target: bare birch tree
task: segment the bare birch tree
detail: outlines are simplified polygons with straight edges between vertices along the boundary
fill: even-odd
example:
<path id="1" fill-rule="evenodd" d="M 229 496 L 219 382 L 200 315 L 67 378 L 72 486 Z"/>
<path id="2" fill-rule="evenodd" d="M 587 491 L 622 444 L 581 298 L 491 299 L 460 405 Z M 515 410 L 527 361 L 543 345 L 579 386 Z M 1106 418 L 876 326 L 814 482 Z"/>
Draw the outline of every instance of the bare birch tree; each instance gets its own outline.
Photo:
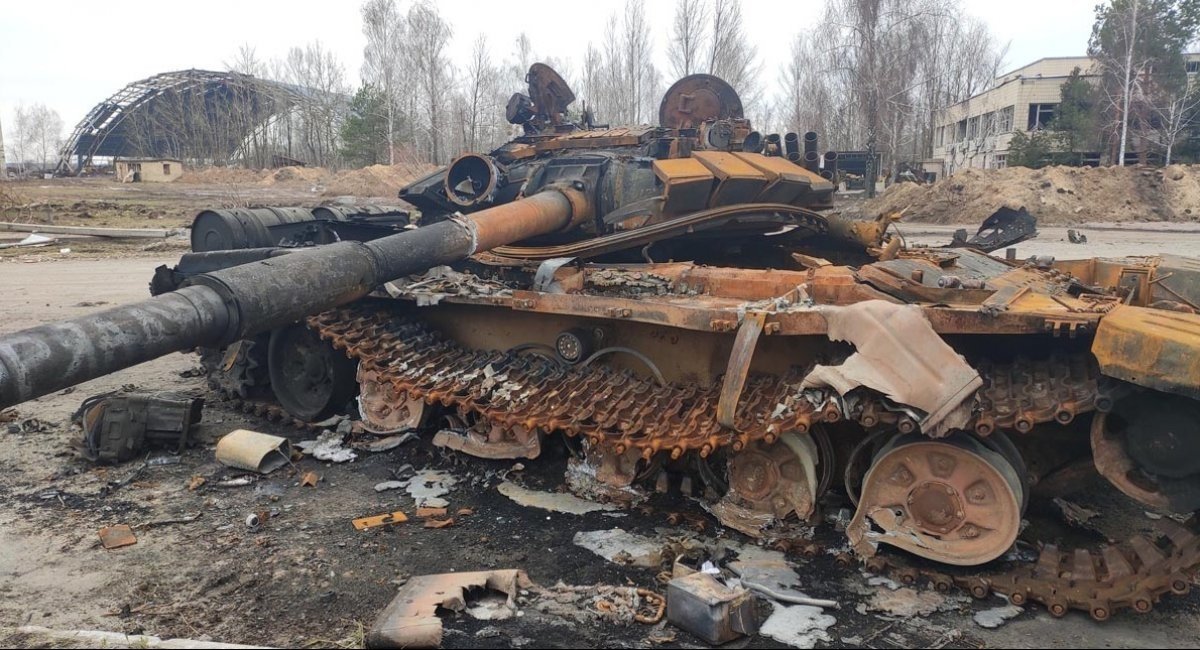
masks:
<path id="1" fill-rule="evenodd" d="M 402 90 L 400 68 L 404 65 L 403 44 L 406 34 L 406 25 L 393 0 L 367 0 L 362 7 L 363 34 L 366 39 L 361 75 L 362 81 L 373 85 L 384 94 L 387 126 L 387 147 L 389 164 L 395 165 L 397 106 L 400 101 L 399 95 Z"/>
<path id="2" fill-rule="evenodd" d="M 707 0 L 677 0 L 668 47 L 668 55 L 674 77 L 679 78 L 699 72 L 703 67 L 703 54 L 706 42 L 705 37 L 706 23 L 708 19 L 708 9 Z"/>
<path id="3" fill-rule="evenodd" d="M 452 88 L 450 64 L 446 50 L 452 34 L 452 27 L 441 15 L 434 5 L 422 2 L 414 5 L 408 13 L 408 24 L 409 32 L 406 49 L 416 80 L 415 86 L 424 105 L 423 126 L 428 146 L 427 160 L 436 164 L 445 162 L 443 145 L 445 124 L 444 113 L 447 109 L 447 100 Z"/>

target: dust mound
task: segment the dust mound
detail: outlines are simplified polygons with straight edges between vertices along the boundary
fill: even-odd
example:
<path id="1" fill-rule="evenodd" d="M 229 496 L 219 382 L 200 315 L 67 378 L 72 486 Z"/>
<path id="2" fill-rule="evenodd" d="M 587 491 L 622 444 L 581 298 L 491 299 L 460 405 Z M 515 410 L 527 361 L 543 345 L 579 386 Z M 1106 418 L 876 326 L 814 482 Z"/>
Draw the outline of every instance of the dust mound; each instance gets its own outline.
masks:
<path id="1" fill-rule="evenodd" d="M 965 169 L 929 185 L 898 183 L 854 210 L 870 217 L 903 209 L 905 221 L 977 224 L 1003 205 L 1014 209 L 1024 207 L 1037 217 L 1041 225 L 1066 225 L 1088 222 L 1200 221 L 1200 165 L 1172 165 L 1165 168 L 1113 167 L 1082 168 L 1055 166 L 1039 169 L 1016 167 L 995 170 Z"/>

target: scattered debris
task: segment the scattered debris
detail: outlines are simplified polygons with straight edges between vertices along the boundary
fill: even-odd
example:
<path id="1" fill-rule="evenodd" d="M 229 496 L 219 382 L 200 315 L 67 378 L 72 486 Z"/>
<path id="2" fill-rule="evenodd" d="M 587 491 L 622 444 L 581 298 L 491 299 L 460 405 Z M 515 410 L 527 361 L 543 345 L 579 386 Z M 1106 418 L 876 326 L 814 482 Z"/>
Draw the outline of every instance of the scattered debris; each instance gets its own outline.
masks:
<path id="1" fill-rule="evenodd" d="M 0 249 L 9 248 L 43 247 L 48 245 L 57 241 L 57 239 L 38 234 L 31 234 L 17 242 L 0 244 Z"/>
<path id="2" fill-rule="evenodd" d="M 310 471 L 304 474 L 301 479 L 300 484 L 303 487 L 316 487 L 321 478 L 319 475 L 314 472 Z"/>
<path id="3" fill-rule="evenodd" d="M 186 488 L 190 491 L 194 491 L 205 484 L 207 480 L 205 477 L 198 475 L 193 475 L 190 479 Z"/>
<path id="4" fill-rule="evenodd" d="M 438 608 L 459 612 L 467 610 L 467 590 L 484 589 L 500 592 L 506 597 L 506 606 L 512 610 L 516 609 L 515 597 L 519 591 L 533 585 L 521 570 L 490 571 L 440 574 L 414 577 L 408 580 L 378 617 L 367 633 L 366 644 L 368 648 L 438 648 L 442 641 L 442 621 L 437 615 Z"/>
<path id="5" fill-rule="evenodd" d="M 99 531 L 99 538 L 104 548 L 110 550 L 136 544 L 137 540 L 130 525 L 120 524 L 114 526 L 101 528 Z"/>
<path id="6" fill-rule="evenodd" d="M 768 556 L 735 561 L 729 564 L 729 569 L 739 576 L 742 585 L 772 600 L 783 603 L 812 606 L 835 609 L 839 607 L 838 602 L 833 600 L 812 598 L 797 589 L 799 578 L 794 569 L 782 557 L 776 558 Z"/>
<path id="7" fill-rule="evenodd" d="M 861 612 L 873 611 L 903 618 L 908 618 L 916 616 L 927 616 L 939 610 L 946 603 L 946 597 L 934 591 L 919 590 L 909 587 L 901 587 L 893 589 L 885 587 L 876 590 L 866 604 L 860 604 Z"/>
<path id="8" fill-rule="evenodd" d="M 393 489 L 397 489 L 405 487 L 408 485 L 408 481 L 385 481 L 376 484 L 373 489 L 377 492 L 381 492 Z"/>
<path id="9" fill-rule="evenodd" d="M 538 508 L 549 511 L 570 514 L 581 515 L 598 511 L 612 511 L 618 509 L 616 505 L 586 500 L 569 493 L 554 493 L 531 490 L 508 481 L 504 481 L 496 487 L 499 492 L 513 501 L 522 506 Z"/>
<path id="10" fill-rule="evenodd" d="M 1078 528 L 1089 530 L 1096 530 L 1090 521 L 1100 515 L 1098 511 L 1086 508 L 1060 497 L 1055 497 L 1052 502 L 1057 506 L 1067 523 Z"/>
<path id="11" fill-rule="evenodd" d="M 422 470 L 406 482 L 406 490 L 416 503 L 417 507 L 430 507 L 439 508 L 448 506 L 449 502 L 441 497 L 448 494 L 457 481 L 454 477 L 447 472 L 436 470 Z"/>
<path id="12" fill-rule="evenodd" d="M 439 529 L 448 527 L 453 525 L 456 521 L 452 518 L 446 519 L 427 519 L 422 526 L 429 529 Z"/>
<path id="13" fill-rule="evenodd" d="M 628 586 L 598 585 L 567 585 L 559 583 L 549 588 L 534 587 L 539 597 L 535 605 L 540 611 L 562 618 L 579 622 L 586 622 L 597 619 L 620 624 L 640 623 L 652 625 L 660 623 L 665 616 L 666 600 L 662 595 L 647 589 Z"/>
<path id="14" fill-rule="evenodd" d="M 392 435 L 367 441 L 359 441 L 352 444 L 353 448 L 363 451 L 373 453 L 378 453 L 394 449 L 407 442 L 418 439 L 419 436 L 413 432 L 396 435 Z"/>
<path id="15" fill-rule="evenodd" d="M 31 645 L 38 647 L 69 647 L 166 649 L 171 648 L 192 648 L 204 650 L 258 650 L 260 646 L 225 643 L 192 639 L 165 639 L 155 636 L 114 632 L 83 630 L 69 631 L 60 631 L 37 626 L 23 626 L 15 629 L 16 634 L 31 636 Z"/>
<path id="16" fill-rule="evenodd" d="M 241 487 L 253 484 L 255 480 L 249 476 L 243 476 L 215 483 L 214 486 L 219 487 Z"/>
<path id="17" fill-rule="evenodd" d="M 355 519 L 351 522 L 358 531 L 385 525 L 402 523 L 408 520 L 407 515 L 401 511 L 395 512 Z"/>
<path id="18" fill-rule="evenodd" d="M 825 614 L 821 608 L 807 605 L 796 605 L 792 606 L 776 606 L 773 612 L 759 628 L 758 633 L 795 648 L 814 648 L 818 642 L 830 643 L 832 639 L 826 630 L 836 624 L 836 619 L 832 616 Z"/>
<path id="19" fill-rule="evenodd" d="M 357 454 L 351 449 L 344 446 L 345 434 L 335 430 L 326 430 L 313 440 L 302 441 L 296 444 L 306 455 L 310 455 L 319 460 L 339 463 L 351 461 L 357 458 Z"/>
<path id="20" fill-rule="evenodd" d="M 203 514 L 202 512 L 197 512 L 193 514 L 181 517 L 153 520 L 145 522 L 132 526 L 132 529 L 139 530 L 143 530 L 155 527 L 178 524 L 191 523 L 201 518 Z"/>
<path id="21" fill-rule="evenodd" d="M 712 644 L 722 644 L 744 635 L 753 634 L 757 629 L 753 597 L 749 591 L 743 588 L 734 588 L 724 585 L 711 574 L 700 571 L 670 580 L 667 589 L 667 617 L 669 622 Z"/>
<path id="22" fill-rule="evenodd" d="M 656 567 L 663 563 L 663 544 L 618 528 L 608 530 L 586 531 L 577 532 L 573 538 L 573 543 L 586 549 L 616 564 L 647 567 Z"/>
<path id="23" fill-rule="evenodd" d="M 199 398 L 180 399 L 148 395 L 133 395 L 111 392 L 90 397 L 83 402 L 71 419 L 82 427 L 83 435 L 80 444 L 82 454 L 92 462 L 109 463 L 125 462 L 138 456 L 144 448 L 163 448 L 178 452 L 183 450 L 190 442 L 189 436 L 192 426 L 200 421 L 204 401 Z"/>
<path id="24" fill-rule="evenodd" d="M 267 474 L 289 463 L 291 451 L 290 442 L 285 438 L 243 429 L 238 429 L 224 436 L 217 442 L 216 457 L 218 461 L 227 466 L 263 474 Z"/>
<path id="25" fill-rule="evenodd" d="M 959 229 L 954 235 L 952 243 L 947 248 L 973 248 L 987 253 L 1037 237 L 1037 219 L 1023 207 L 1017 210 L 1002 206 L 982 222 L 975 235 L 968 238 L 966 229 Z"/>
<path id="26" fill-rule="evenodd" d="M 447 514 L 447 508 L 443 507 L 418 507 L 415 514 L 419 518 L 444 518 Z"/>
<path id="27" fill-rule="evenodd" d="M 1002 606 L 976 612 L 973 618 L 976 624 L 984 628 L 992 629 L 997 628 L 1004 624 L 1009 620 L 1021 614 L 1024 610 L 1022 607 L 1011 604 L 1007 604 Z"/>
<path id="28" fill-rule="evenodd" d="M 1089 241 L 1086 235 L 1073 229 L 1068 229 L 1067 233 L 1068 235 L 1068 240 L 1073 244 L 1085 244 Z"/>

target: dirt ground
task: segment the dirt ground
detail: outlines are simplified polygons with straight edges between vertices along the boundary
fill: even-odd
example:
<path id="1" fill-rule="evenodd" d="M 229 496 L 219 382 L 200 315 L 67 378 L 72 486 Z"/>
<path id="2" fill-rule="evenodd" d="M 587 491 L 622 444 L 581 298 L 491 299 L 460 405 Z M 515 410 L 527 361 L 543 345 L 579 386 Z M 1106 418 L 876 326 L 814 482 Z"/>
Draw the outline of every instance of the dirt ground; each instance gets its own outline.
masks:
<path id="1" fill-rule="evenodd" d="M 702 511 L 676 494 L 654 496 L 645 507 L 619 513 L 560 514 L 517 505 L 495 489 L 504 478 L 537 490 L 561 491 L 566 452 L 552 444 L 537 462 L 484 461 L 446 453 L 422 441 L 339 465 L 307 459 L 241 487 L 216 487 L 221 481 L 244 474 L 215 463 L 213 441 L 234 428 L 248 428 L 303 439 L 314 435 L 244 415 L 214 397 L 196 374 L 196 356 L 176 354 L 17 407 L 21 419 L 38 419 L 28 432 L 0 432 L 0 629 L 0 640 L 21 647 L 46 647 L 47 639 L 13 631 L 17 626 L 96 630 L 288 647 L 359 645 L 364 630 L 410 575 L 520 567 L 539 585 L 632 585 L 663 591 L 656 577 L 662 566 L 642 568 L 611 563 L 572 543 L 575 532 L 619 528 L 652 538 L 693 537 L 707 543 L 753 543 L 702 515 L 690 523 L 669 524 L 671 513 Z M 840 601 L 827 637 L 809 639 L 821 647 L 1192 647 L 1200 630 L 1200 594 L 1166 599 L 1148 616 L 1125 612 L 1102 625 L 1077 612 L 1057 621 L 1034 605 L 997 630 L 984 629 L 971 620 L 976 612 L 1005 604 L 997 598 L 977 602 L 960 594 L 942 597 L 923 586 L 916 596 L 935 599 L 937 611 L 914 617 L 867 611 L 866 606 L 886 587 L 872 586 L 855 570 L 838 569 L 828 554 L 810 560 L 788 555 L 808 595 Z M 98 469 L 72 452 L 69 416 L 85 396 L 130 386 L 149 391 L 167 391 L 209 398 L 200 432 L 203 443 L 178 456 L 179 463 L 141 468 L 144 459 Z M 9 332 L 140 298 L 155 265 L 173 262 L 174 253 L 129 253 L 121 258 L 26 257 L 0 260 L 0 331 Z M 697 647 L 705 644 L 680 630 L 665 644 L 674 628 L 566 617 L 541 611 L 534 596 L 520 597 L 522 617 L 486 622 L 461 614 L 445 617 L 445 647 Z M 410 473 L 407 467 L 444 469 L 459 480 L 448 497 L 451 512 L 471 508 L 446 529 L 425 529 L 418 521 L 362 532 L 353 529 L 351 518 L 397 510 L 414 513 L 415 501 L 401 490 L 375 492 L 373 485 Z M 1121 539 L 1149 519 L 1102 485 L 1090 485 L 1075 501 L 1103 512 L 1107 535 Z M 139 526 L 137 544 L 108 552 L 97 543 L 98 528 L 122 523 Z M 1028 536 L 1062 529 L 1053 512 L 1034 508 Z M 260 531 L 247 530 L 246 515 L 263 510 L 274 513 Z M 1200 233 L 1173 234 L 1170 241 L 1186 250 L 1200 243 Z M 772 639 L 757 635 L 732 647 L 782 647 Z M 842 543 L 839 533 L 824 529 L 817 538 L 831 550 Z M 322 476 L 317 488 L 299 486 L 299 476 L 310 470 Z M 1150 235 L 1122 233 L 1131 247 Z M 196 475 L 207 479 L 193 492 L 187 485 Z M 1046 241 L 1021 245 L 1033 252 Z"/>
<path id="2" fill-rule="evenodd" d="M 428 573 L 520 568 L 537 584 L 633 586 L 665 591 L 657 575 L 670 564 L 639 568 L 610 562 L 573 543 L 576 532 L 619 528 L 670 546 L 733 546 L 724 559 L 753 552 L 752 540 L 724 528 L 678 492 L 652 496 L 645 506 L 623 512 L 557 513 L 518 505 L 496 490 L 504 480 L 547 492 L 560 492 L 568 453 L 561 444 L 549 444 L 536 462 L 485 461 L 443 451 L 423 440 L 338 465 L 308 458 L 239 487 L 217 485 L 245 474 L 215 462 L 214 441 L 235 428 L 247 428 L 303 440 L 316 435 L 241 413 L 207 389 L 194 354 L 175 354 L 17 407 L 16 431 L 0 422 L 0 645 L 22 647 L 87 647 L 15 630 L 22 625 L 290 647 L 360 647 L 364 631 L 409 577 Z M 959 594 L 941 596 L 924 587 L 905 595 L 936 610 L 922 616 L 868 609 L 877 598 L 894 593 L 855 570 L 839 569 L 828 554 L 811 559 L 788 555 L 805 593 L 839 601 L 831 627 L 796 643 L 824 647 L 1192 647 L 1200 630 L 1200 594 L 1165 599 L 1147 616 L 1122 613 L 1104 625 L 1076 612 L 1058 621 L 1033 605 L 998 629 L 983 629 L 972 620 L 975 613 L 1005 605 L 998 597 L 979 602 Z M 181 228 L 202 208 L 261 204 L 313 205 L 327 199 L 328 186 L 303 174 L 271 181 L 216 174 L 169 185 L 123 185 L 104 178 L 0 184 L 0 219 L 114 227 Z M 144 298 L 154 267 L 175 262 L 188 245 L 185 237 L 121 242 L 66 238 L 42 248 L 0 250 L 0 332 L 10 332 Z M 175 457 L 159 452 L 117 466 L 97 467 L 76 456 L 70 416 L 86 396 L 119 389 L 178 393 L 207 399 L 198 445 Z M 462 613 L 445 616 L 445 647 L 703 647 L 701 640 L 669 626 L 600 619 L 589 605 L 549 608 L 542 591 L 519 595 L 520 617 L 483 621 Z M 1064 228 L 1045 226 L 1037 239 L 1018 245 L 1019 257 L 1048 253 L 1062 258 L 1200 252 L 1200 226 L 1189 224 L 1089 225 L 1078 228 L 1090 237 L 1087 245 L 1068 244 Z M 1032 508 L 1025 539 L 1099 542 L 1124 538 L 1151 520 L 1102 483 L 1087 483 L 1073 501 L 1102 512 L 1099 535 L 1066 530 L 1056 509 Z M 443 529 L 425 529 L 419 520 L 367 531 L 354 530 L 351 519 L 398 510 L 414 515 L 416 503 L 404 490 L 375 491 L 374 485 L 427 469 L 443 470 L 458 479 L 448 498 L 455 523 Z M 947 243 L 956 226 L 910 223 L 899 227 L 911 245 Z M 109 551 L 99 546 L 97 530 L 117 523 L 138 527 L 136 545 Z M 831 551 L 843 547 L 844 536 L 825 525 L 816 540 Z M 729 647 L 781 647 L 780 642 L 759 634 Z M 272 514 L 260 530 L 247 529 L 246 516 L 265 510 Z M 316 488 L 300 486 L 301 475 L 312 470 L 322 477 Z M 0 232 L 0 241 L 18 241 L 24 234 Z M 172 463 L 142 465 L 162 455 Z M 206 481 L 194 491 L 188 487 L 197 476 Z"/>

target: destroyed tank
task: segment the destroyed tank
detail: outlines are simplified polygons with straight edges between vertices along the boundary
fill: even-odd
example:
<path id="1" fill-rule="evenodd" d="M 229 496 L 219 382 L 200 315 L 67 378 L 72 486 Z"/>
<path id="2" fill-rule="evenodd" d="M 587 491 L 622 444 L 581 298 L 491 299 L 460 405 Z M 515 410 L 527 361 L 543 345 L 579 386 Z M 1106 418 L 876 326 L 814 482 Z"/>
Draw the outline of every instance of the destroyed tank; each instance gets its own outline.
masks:
<path id="1" fill-rule="evenodd" d="M 1188 513 L 1200 506 L 1200 261 L 1177 257 L 1069 260 L 996 258 L 970 239 L 953 248 L 907 248 L 889 218 L 855 221 L 833 211 L 837 154 L 819 155 L 816 134 L 761 135 L 748 123 L 735 89 L 709 74 L 685 77 L 665 92 L 656 126 L 600 126 L 588 111 L 571 120 L 573 93 L 554 70 L 537 63 L 528 71 L 529 92 L 510 99 L 506 115 L 523 133 L 490 153 L 467 153 L 401 190 L 400 197 L 418 211 L 380 208 L 213 210 L 196 217 L 192 249 L 175 268 L 160 268 L 147 301 L 0 337 L 0 406 L 7 406 L 174 351 L 200 348 L 214 388 L 249 404 L 273 401 L 303 423 L 351 412 L 363 434 L 388 436 L 416 429 L 432 433 L 432 444 L 489 459 L 533 459 L 552 441 L 566 441 L 572 452 L 567 482 L 595 498 L 634 503 L 655 487 L 676 485 L 699 497 L 724 525 L 763 539 L 795 540 L 841 497 L 854 509 L 845 525 L 851 548 L 873 568 L 897 570 L 903 578 L 1045 603 L 1056 616 L 1079 608 L 1102 620 L 1125 606 L 1147 612 L 1163 593 L 1185 593 L 1200 556 L 1200 542 L 1187 528 L 1162 517 L 1161 536 L 1146 535 L 1094 552 L 1043 547 L 1036 566 L 985 575 L 935 568 L 989 564 L 1013 549 L 1032 490 L 1088 467 L 1151 509 Z M 976 238 L 998 244 L 1001 223 Z M 920 559 L 880 552 L 882 544 L 904 550 Z"/>

